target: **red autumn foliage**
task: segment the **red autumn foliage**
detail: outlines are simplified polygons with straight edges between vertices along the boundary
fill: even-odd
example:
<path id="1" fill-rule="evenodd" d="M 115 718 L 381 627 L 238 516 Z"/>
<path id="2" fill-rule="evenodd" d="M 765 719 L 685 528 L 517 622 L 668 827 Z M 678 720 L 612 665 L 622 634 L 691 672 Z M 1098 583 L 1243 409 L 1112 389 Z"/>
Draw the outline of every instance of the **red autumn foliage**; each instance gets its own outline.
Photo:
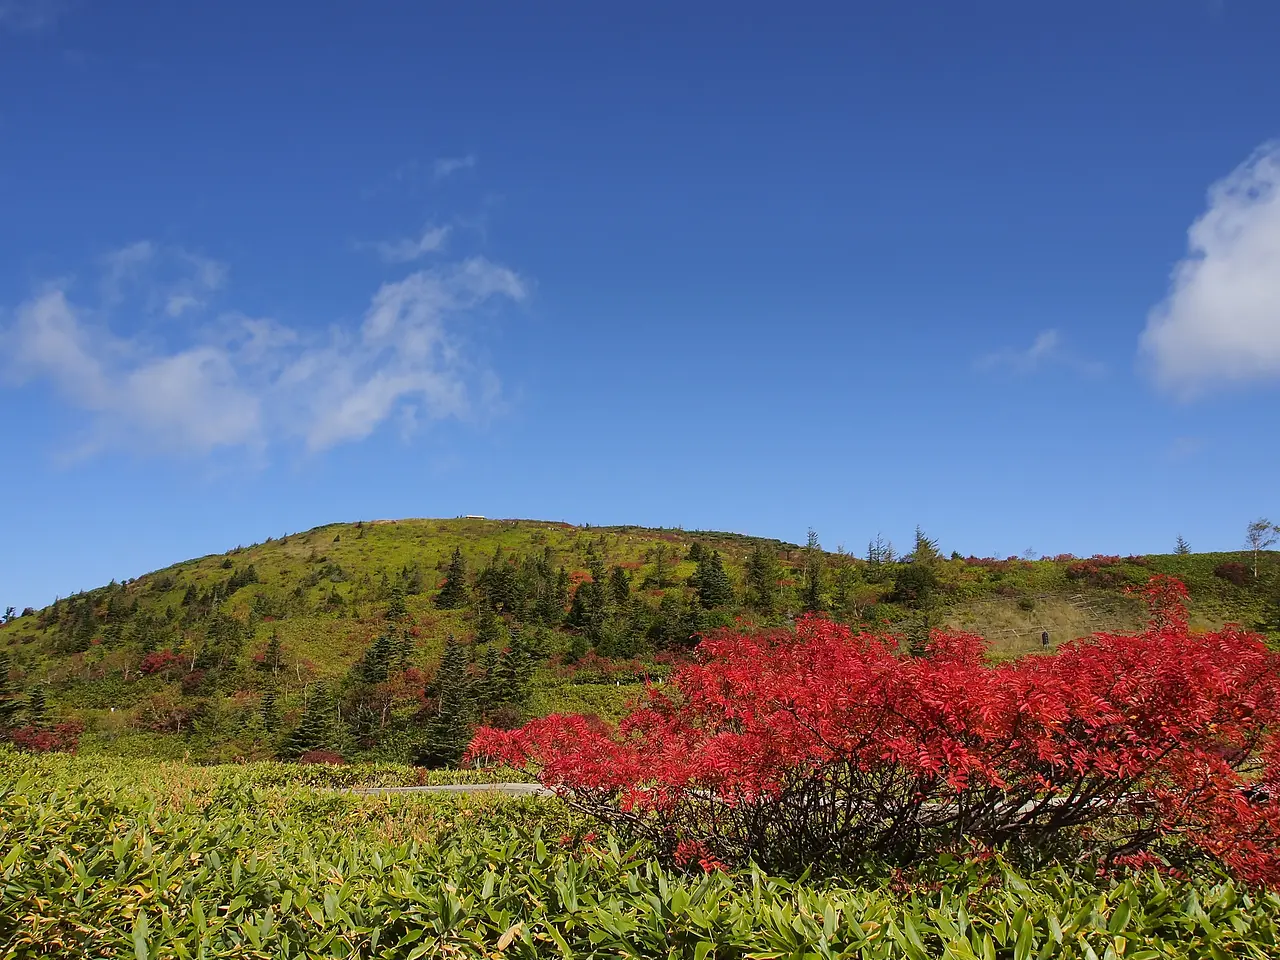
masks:
<path id="1" fill-rule="evenodd" d="M 176 652 L 171 650 L 159 650 L 146 654 L 138 665 L 138 672 L 144 675 L 150 675 L 158 673 L 166 673 L 173 668 L 182 665 L 185 659 Z"/>
<path id="2" fill-rule="evenodd" d="M 1216 565 L 1213 571 L 1214 576 L 1227 581 L 1238 587 L 1244 587 L 1248 585 L 1251 579 L 1251 570 L 1245 563 L 1229 561 Z"/>
<path id="3" fill-rule="evenodd" d="M 343 765 L 346 761 L 341 755 L 335 752 L 322 749 L 316 749 L 302 753 L 298 758 L 297 763 L 304 764 Z"/>
<path id="4" fill-rule="evenodd" d="M 722 632 L 703 641 L 693 660 L 615 729 L 575 716 L 547 716 L 514 731 L 480 729 L 468 753 L 531 769 L 575 805 L 626 832 L 649 839 L 672 862 L 741 863 L 751 859 L 773 870 L 854 868 L 872 859 L 904 863 L 947 849 L 979 846 L 1058 857 L 1094 856 L 1105 869 L 1179 836 L 1251 882 L 1280 885 L 1280 801 L 1280 670 L 1280 659 L 1255 636 L 1231 627 L 1210 634 L 1189 633 L 1182 583 L 1157 576 L 1144 589 L 1152 621 L 1140 635 L 1103 634 L 1064 645 L 1053 654 L 994 664 L 984 661 L 981 637 L 937 631 L 925 657 L 903 655 L 894 641 L 813 617 L 798 622 L 796 632 Z"/>
<path id="5" fill-rule="evenodd" d="M 78 745 L 78 739 L 83 730 L 83 725 L 75 721 L 69 721 L 50 727 L 24 726 L 9 731 L 8 737 L 13 746 L 22 752 L 33 753 L 62 752 L 74 753 Z"/>

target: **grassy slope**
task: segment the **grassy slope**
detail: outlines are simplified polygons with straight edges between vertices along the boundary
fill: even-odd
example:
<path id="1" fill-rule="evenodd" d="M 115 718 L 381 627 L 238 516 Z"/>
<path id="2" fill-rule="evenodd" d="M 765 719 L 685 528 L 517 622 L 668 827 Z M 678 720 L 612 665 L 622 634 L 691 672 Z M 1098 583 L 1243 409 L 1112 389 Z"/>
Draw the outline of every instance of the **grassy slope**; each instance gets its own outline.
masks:
<path id="1" fill-rule="evenodd" d="M 584 576 L 586 545 L 592 542 L 608 563 L 630 568 L 638 581 L 651 566 L 651 550 L 662 542 L 683 558 L 694 540 L 721 552 L 734 583 L 741 589 L 745 557 L 759 543 L 778 552 L 786 584 L 800 584 L 803 551 L 794 545 L 729 534 L 624 527 L 583 529 L 562 524 L 523 520 L 408 520 L 362 524 L 338 524 L 178 564 L 125 583 L 121 600 L 157 614 L 181 610 L 188 587 L 204 590 L 252 563 L 260 580 L 232 594 L 221 610 L 249 623 L 252 634 L 244 655 L 260 650 L 275 631 L 285 651 L 284 707 L 296 709 L 300 685 L 308 679 L 340 679 L 385 626 L 385 603 L 378 594 L 382 577 L 416 564 L 422 569 L 424 590 L 406 599 L 418 635 L 415 664 L 429 670 L 438 659 L 447 634 L 469 637 L 475 631 L 472 611 L 438 611 L 431 602 L 455 546 L 460 547 L 474 576 L 500 546 L 510 558 L 552 550 L 557 565 Z M 1145 557 L 1103 566 L 1102 578 L 1071 579 L 1069 560 L 983 562 L 941 560 L 942 605 L 932 619 L 988 635 L 996 655 L 1016 655 L 1039 649 L 1040 630 L 1049 629 L 1053 643 L 1099 630 L 1126 630 L 1140 624 L 1142 608 L 1122 591 L 1156 572 L 1177 574 L 1190 586 L 1194 624 L 1206 628 L 1231 621 L 1274 630 L 1279 554 L 1266 554 L 1259 582 L 1238 587 L 1212 574 L 1220 563 L 1247 560 L 1241 553 Z M 62 713 L 73 713 L 105 736 L 137 727 L 144 702 L 158 694 L 184 699 L 176 680 L 136 675 L 140 652 L 128 644 L 95 644 L 82 653 L 58 653 L 52 630 L 41 630 L 34 615 L 0 628 L 0 650 L 11 654 L 20 684 L 48 681 L 51 703 Z M 574 684 L 546 668 L 535 679 L 529 712 L 582 711 L 617 717 L 638 688 L 633 684 Z M 849 574 L 854 591 L 880 601 L 856 611 L 871 622 L 909 623 L 920 615 L 887 600 L 896 566 L 876 577 L 858 560 Z M 246 668 L 238 691 L 220 691 L 223 705 L 251 711 L 263 678 Z M 255 598 L 291 603 L 290 612 L 275 619 L 253 616 Z M 695 565 L 682 558 L 669 572 L 672 580 L 683 584 Z M 335 590 L 347 603 L 341 613 L 324 610 L 324 599 Z M 799 609 L 798 585 L 784 587 L 783 608 Z M 829 556 L 827 595 L 834 602 L 836 557 Z M 553 636 L 553 654 L 567 646 L 568 638 L 562 632 Z M 197 621 L 179 632 L 178 641 L 203 629 Z M 302 585 L 301 599 L 291 596 Z"/>

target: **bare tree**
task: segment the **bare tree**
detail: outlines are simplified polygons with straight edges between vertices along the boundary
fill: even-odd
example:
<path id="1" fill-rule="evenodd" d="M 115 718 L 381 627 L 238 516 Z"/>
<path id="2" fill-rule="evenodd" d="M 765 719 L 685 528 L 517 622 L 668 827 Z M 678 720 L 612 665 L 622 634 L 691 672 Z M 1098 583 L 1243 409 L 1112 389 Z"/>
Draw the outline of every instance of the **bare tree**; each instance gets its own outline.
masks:
<path id="1" fill-rule="evenodd" d="M 1253 555 L 1253 573 L 1255 581 L 1258 576 L 1259 555 L 1261 551 L 1266 550 L 1280 539 L 1280 528 L 1264 518 L 1260 518 L 1248 525 L 1246 542 Z"/>

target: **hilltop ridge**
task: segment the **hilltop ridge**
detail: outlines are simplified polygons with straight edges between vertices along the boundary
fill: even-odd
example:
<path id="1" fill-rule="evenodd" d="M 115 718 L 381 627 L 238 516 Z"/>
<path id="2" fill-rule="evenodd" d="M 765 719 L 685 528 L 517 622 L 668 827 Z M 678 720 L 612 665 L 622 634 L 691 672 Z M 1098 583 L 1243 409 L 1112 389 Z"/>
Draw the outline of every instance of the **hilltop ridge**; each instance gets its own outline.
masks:
<path id="1" fill-rule="evenodd" d="M 18 692 L 40 690 L 49 713 L 82 723 L 86 748 L 219 758 L 289 755 L 318 690 L 335 714 L 313 738 L 335 752 L 399 759 L 412 758 L 454 685 L 467 689 L 460 716 L 510 722 L 558 710 L 617 716 L 645 679 L 659 678 L 706 632 L 741 620 L 763 626 L 787 624 L 807 610 L 914 639 L 943 624 L 982 633 L 997 657 L 1035 653 L 1047 630 L 1051 645 L 1099 630 L 1129 630 L 1141 621 L 1141 607 L 1125 591 L 1157 572 L 1180 576 L 1190 588 L 1193 623 L 1206 628 L 1232 620 L 1266 632 L 1280 627 L 1276 553 L 1262 555 L 1257 578 L 1245 553 L 1004 560 L 942 555 L 923 533 L 904 558 L 882 541 L 862 557 L 737 533 L 628 526 L 587 527 L 529 519 L 405 518 L 330 524 L 191 560 L 65 598 L 12 619 L 0 629 L 0 651 L 9 657 L 9 684 Z"/>

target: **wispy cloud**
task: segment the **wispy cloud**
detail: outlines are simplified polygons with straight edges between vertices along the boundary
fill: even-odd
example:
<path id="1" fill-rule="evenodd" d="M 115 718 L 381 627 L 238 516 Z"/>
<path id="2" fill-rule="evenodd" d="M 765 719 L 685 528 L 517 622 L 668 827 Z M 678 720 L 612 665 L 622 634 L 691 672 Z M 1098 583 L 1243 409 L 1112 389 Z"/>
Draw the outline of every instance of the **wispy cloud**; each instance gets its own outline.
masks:
<path id="1" fill-rule="evenodd" d="M 464 156 L 448 158 L 437 158 L 432 165 L 433 180 L 440 181 L 462 170 L 474 168 L 476 164 L 476 158 L 472 153 Z"/>
<path id="2" fill-rule="evenodd" d="M 1054 365 L 1068 368 L 1089 376 L 1098 376 L 1106 370 L 1101 363 L 1081 358 L 1066 348 L 1062 335 L 1055 329 L 1046 329 L 1037 334 L 1030 346 L 1023 348 L 1006 348 L 986 354 L 975 362 L 976 369 L 990 371 L 1001 370 L 1020 375 L 1028 375 L 1048 366 Z"/>
<path id="3" fill-rule="evenodd" d="M 494 402 L 495 375 L 473 361 L 456 328 L 477 310 L 526 299 L 528 282 L 511 270 L 480 257 L 417 272 L 378 288 L 358 325 L 332 327 L 322 334 L 270 320 L 229 313 L 187 330 L 187 342 L 174 345 L 175 328 L 168 326 L 165 336 L 119 335 L 108 322 L 153 299 L 149 295 L 119 302 L 102 296 L 96 306 L 74 302 L 65 284 L 44 289 L 15 308 L 15 321 L 0 333 L 10 381 L 48 380 L 68 403 L 89 415 L 82 453 L 115 448 L 168 453 L 204 454 L 223 447 L 264 451 L 274 443 L 295 441 L 314 451 L 367 437 L 394 414 L 407 431 L 423 419 L 475 416 Z M 127 255 L 104 261 L 104 277 L 123 263 L 133 268 L 148 261 L 143 248 L 132 244 Z M 181 314 L 188 308 L 171 297 L 166 303 Z"/>
<path id="4" fill-rule="evenodd" d="M 385 262 L 392 263 L 408 263 L 444 249 L 451 230 L 450 226 L 432 226 L 428 225 L 419 238 L 404 238 L 394 241 L 376 243 L 372 245 Z"/>
<path id="5" fill-rule="evenodd" d="M 1148 363 L 1160 388 L 1187 399 L 1219 385 L 1280 378 L 1280 143 L 1266 143 L 1232 173 L 1209 188 L 1207 209 L 1188 229 L 1188 255 L 1174 267 L 1169 295 L 1150 312 L 1140 343 L 1140 355 Z"/>
<path id="6" fill-rule="evenodd" d="M 0 29 L 20 33 L 33 33 L 52 28 L 68 6 L 67 0 L 0 0 Z"/>
<path id="7" fill-rule="evenodd" d="M 228 273 L 226 265 L 214 259 L 175 246 L 161 245 L 143 239 L 106 253 L 101 259 L 103 297 L 109 303 L 117 303 L 141 291 L 146 295 L 145 310 L 175 318 L 208 305 L 211 295 L 224 286 Z"/>

